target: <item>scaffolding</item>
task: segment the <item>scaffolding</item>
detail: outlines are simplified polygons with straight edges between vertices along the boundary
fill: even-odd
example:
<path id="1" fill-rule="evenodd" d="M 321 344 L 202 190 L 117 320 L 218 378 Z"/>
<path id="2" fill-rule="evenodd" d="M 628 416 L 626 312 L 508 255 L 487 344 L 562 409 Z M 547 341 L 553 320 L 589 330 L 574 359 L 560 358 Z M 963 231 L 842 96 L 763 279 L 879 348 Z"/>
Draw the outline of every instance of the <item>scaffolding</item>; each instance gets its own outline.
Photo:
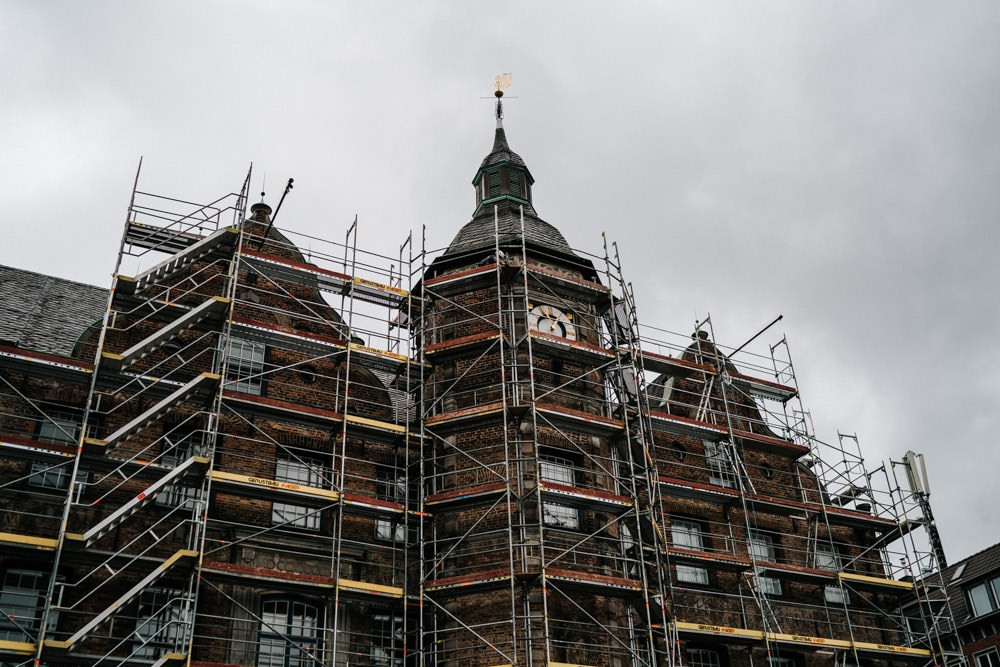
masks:
<path id="1" fill-rule="evenodd" d="M 178 665 L 592 666 L 707 664 L 701 654 L 721 641 L 770 666 L 809 652 L 859 666 L 864 659 L 944 666 L 960 662 L 943 641 L 954 629 L 934 555 L 913 538 L 926 522 L 918 496 L 901 489 L 894 465 L 867 469 L 856 435 L 841 434 L 830 444 L 816 437 L 800 395 L 786 339 L 730 348 L 717 343 L 710 316 L 684 335 L 642 324 L 613 242 L 596 255 L 533 243 L 521 209 L 514 241 L 502 234 L 496 207 L 492 243 L 470 253 L 434 250 L 408 236 L 393 256 L 359 248 L 357 219 L 336 242 L 276 227 L 265 203 L 248 206 L 249 172 L 239 191 L 204 205 L 139 191 L 137 174 L 104 317 L 82 334 L 73 358 L 0 347 L 0 441 L 4 454 L 0 538 L 5 552 L 5 617 L 0 653 L 5 664 Z M 902 610 L 917 599 L 919 619 Z"/>

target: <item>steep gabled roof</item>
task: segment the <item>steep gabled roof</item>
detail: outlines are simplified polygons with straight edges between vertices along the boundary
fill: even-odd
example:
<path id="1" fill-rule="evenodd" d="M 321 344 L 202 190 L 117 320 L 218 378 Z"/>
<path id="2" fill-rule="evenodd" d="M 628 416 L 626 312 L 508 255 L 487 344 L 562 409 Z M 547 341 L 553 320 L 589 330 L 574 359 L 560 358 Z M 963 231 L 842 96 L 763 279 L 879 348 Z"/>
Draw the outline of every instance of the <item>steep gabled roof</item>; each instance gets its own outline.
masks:
<path id="1" fill-rule="evenodd" d="M 107 289 L 7 266 L 0 265 L 0 341 L 26 349 L 70 357 L 79 338 L 87 328 L 101 318 L 107 306 L 108 293 Z"/>

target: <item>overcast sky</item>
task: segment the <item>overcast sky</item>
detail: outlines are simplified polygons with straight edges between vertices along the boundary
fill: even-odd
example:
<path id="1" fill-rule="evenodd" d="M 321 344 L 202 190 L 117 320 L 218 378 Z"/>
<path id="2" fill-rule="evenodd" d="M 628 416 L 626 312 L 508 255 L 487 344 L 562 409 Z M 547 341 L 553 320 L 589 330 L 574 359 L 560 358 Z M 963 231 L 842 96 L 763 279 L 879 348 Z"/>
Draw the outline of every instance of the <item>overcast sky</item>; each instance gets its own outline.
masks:
<path id="1" fill-rule="evenodd" d="M 1000 541 L 997 493 L 1000 324 L 996 298 L 1000 169 L 1000 2 L 754 2 L 710 3 L 49 2 L 0 0 L 0 203 L 4 209 L 0 262 L 107 287 L 139 157 L 144 156 L 141 189 L 202 202 L 238 189 L 252 161 L 256 194 L 265 176 L 272 206 L 288 176 L 296 179 L 278 224 L 338 239 L 357 213 L 361 244 L 395 255 L 406 234 L 426 224 L 429 247 L 445 246 L 474 209 L 471 179 L 493 140 L 491 91 L 496 74 L 513 72 L 505 121 L 508 139 L 533 172 L 535 209 L 577 248 L 600 252 L 602 230 L 616 240 L 644 322 L 686 333 L 710 312 L 718 340 L 737 346 L 781 313 L 768 343 L 787 332 L 803 397 L 823 440 L 857 432 L 872 467 L 909 449 L 926 453 L 938 523 L 951 561 Z"/>

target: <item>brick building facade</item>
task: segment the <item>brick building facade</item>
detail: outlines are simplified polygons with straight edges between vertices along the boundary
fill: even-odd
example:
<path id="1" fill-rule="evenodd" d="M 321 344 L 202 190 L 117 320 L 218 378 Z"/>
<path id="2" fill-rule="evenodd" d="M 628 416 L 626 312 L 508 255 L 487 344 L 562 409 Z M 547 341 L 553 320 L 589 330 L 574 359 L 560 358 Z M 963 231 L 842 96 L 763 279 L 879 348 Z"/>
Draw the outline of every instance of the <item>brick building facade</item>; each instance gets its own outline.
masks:
<path id="1" fill-rule="evenodd" d="M 807 426 L 783 341 L 763 357 L 715 343 L 709 321 L 681 337 L 641 328 L 614 249 L 594 256 L 575 249 L 534 211 L 531 172 L 509 145 L 499 120 L 492 149 L 475 175 L 476 212 L 443 253 L 428 253 L 408 240 L 397 259 L 360 251 L 349 230 L 347 245 L 297 235 L 273 226 L 267 204 L 246 208 L 249 176 L 241 192 L 203 207 L 135 192 L 111 291 L 2 267 L 0 346 L 0 662 L 6 664 L 223 665 L 439 665 L 443 667 L 687 665 L 698 667 L 929 664 L 944 660 L 936 629 L 913 630 L 899 608 L 921 583 L 904 579 L 885 549 L 913 527 L 900 519 L 892 493 L 879 499 L 868 472 L 839 443 L 828 457 Z"/>

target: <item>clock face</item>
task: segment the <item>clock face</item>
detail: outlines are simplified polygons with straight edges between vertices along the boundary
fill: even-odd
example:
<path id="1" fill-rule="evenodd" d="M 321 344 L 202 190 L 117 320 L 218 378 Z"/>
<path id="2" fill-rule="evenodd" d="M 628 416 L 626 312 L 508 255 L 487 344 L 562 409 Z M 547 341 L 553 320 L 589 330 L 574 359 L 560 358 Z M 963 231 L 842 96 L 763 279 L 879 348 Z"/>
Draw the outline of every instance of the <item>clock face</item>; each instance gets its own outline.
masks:
<path id="1" fill-rule="evenodd" d="M 572 322 L 572 315 L 563 312 L 553 306 L 545 305 L 530 306 L 529 316 L 529 325 L 530 329 L 543 333 L 565 338 L 571 340 L 576 340 L 575 328 Z"/>

